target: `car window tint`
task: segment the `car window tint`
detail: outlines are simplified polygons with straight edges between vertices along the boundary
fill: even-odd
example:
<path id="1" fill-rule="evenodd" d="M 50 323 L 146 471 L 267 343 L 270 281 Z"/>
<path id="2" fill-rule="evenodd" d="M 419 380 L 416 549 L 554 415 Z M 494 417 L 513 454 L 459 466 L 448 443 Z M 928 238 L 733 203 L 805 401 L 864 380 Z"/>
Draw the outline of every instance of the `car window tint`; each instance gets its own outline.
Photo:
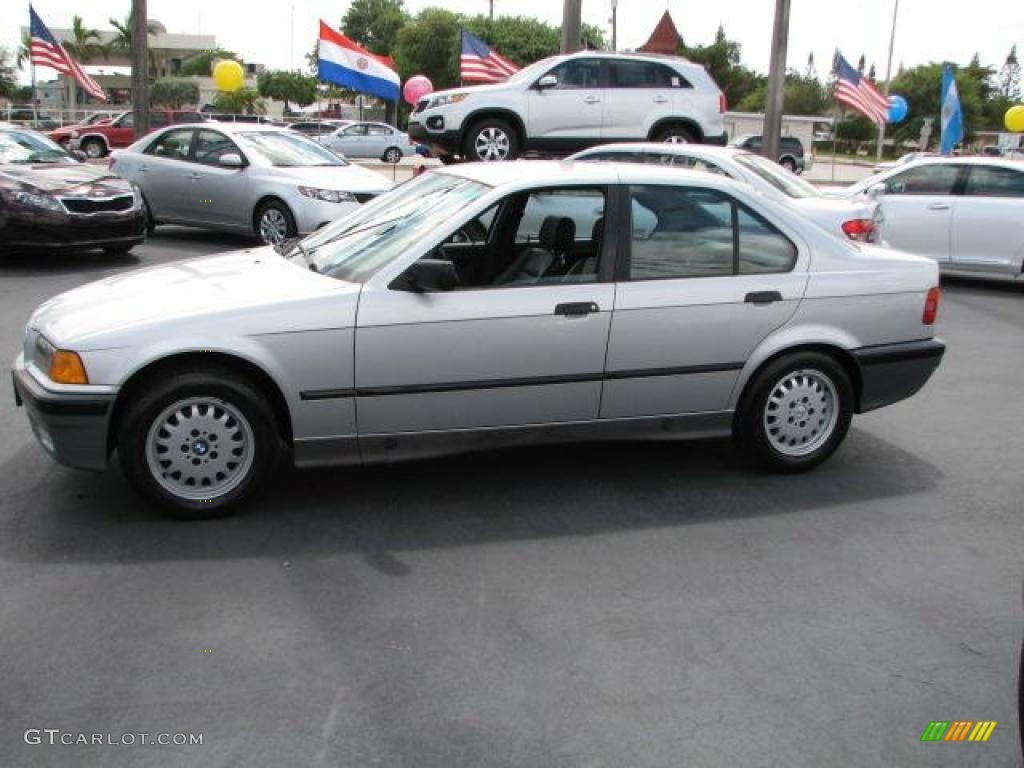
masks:
<path id="1" fill-rule="evenodd" d="M 145 154 L 177 160 L 188 160 L 189 151 L 194 132 L 193 128 L 183 128 L 168 131 L 162 134 L 147 147 Z"/>
<path id="2" fill-rule="evenodd" d="M 547 74 L 556 76 L 557 84 L 553 87 L 560 90 L 581 89 L 590 89 L 599 87 L 600 73 L 600 62 L 595 59 L 574 59 L 561 63 Z"/>
<path id="3" fill-rule="evenodd" d="M 740 274 L 772 273 L 787 272 L 793 269 L 797 258 L 797 250 L 792 242 L 762 218 L 739 205 L 737 212 L 738 236 L 738 265 Z"/>
<path id="4" fill-rule="evenodd" d="M 218 165 L 222 156 L 228 154 L 241 154 L 236 146 L 225 134 L 212 130 L 204 129 L 198 131 L 194 159 L 198 162 L 210 165 Z"/>
<path id="5" fill-rule="evenodd" d="M 929 164 L 908 169 L 889 178 L 886 182 L 886 194 L 923 195 L 951 195 L 961 166 L 949 164 Z"/>
<path id="6" fill-rule="evenodd" d="M 150 113 L 149 117 L 150 127 L 161 127 L 169 124 L 167 113 Z"/>
<path id="7" fill-rule="evenodd" d="M 628 278 L 635 280 L 716 276 L 734 274 L 734 206 L 731 198 L 712 190 L 661 186 L 637 186 L 631 188 L 632 213 L 631 255 Z"/>
<path id="8" fill-rule="evenodd" d="M 173 114 L 173 123 L 189 123 L 201 121 L 201 114 L 194 112 L 179 112 Z"/>
<path id="9" fill-rule="evenodd" d="M 999 197 L 1024 197 L 1024 172 L 999 167 L 975 165 L 970 168 L 966 190 L 967 195 L 976 196 Z"/>
<path id="10" fill-rule="evenodd" d="M 367 125 L 354 125 L 346 128 L 342 131 L 342 135 L 347 136 L 363 136 L 367 134 Z"/>
<path id="11" fill-rule="evenodd" d="M 676 88 L 689 87 L 690 85 L 682 76 L 663 65 L 650 62 L 624 60 L 609 62 L 609 87 L 618 88 Z"/>
<path id="12" fill-rule="evenodd" d="M 387 127 L 379 125 L 367 125 L 367 131 L 368 135 L 389 135 L 390 131 Z"/>

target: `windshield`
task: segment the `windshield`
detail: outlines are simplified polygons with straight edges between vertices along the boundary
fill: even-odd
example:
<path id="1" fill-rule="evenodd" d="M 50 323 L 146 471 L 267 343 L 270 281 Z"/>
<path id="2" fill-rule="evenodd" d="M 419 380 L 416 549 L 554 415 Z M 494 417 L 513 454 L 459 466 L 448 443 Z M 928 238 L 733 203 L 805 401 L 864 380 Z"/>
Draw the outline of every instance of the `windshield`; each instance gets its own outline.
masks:
<path id="1" fill-rule="evenodd" d="M 744 153 L 735 155 L 735 160 L 744 167 L 781 192 L 792 198 L 801 198 L 818 197 L 822 195 L 814 186 L 795 175 L 785 170 L 775 163 L 759 155 L 748 153 Z"/>
<path id="2" fill-rule="evenodd" d="M 509 77 L 505 82 L 508 83 L 516 83 L 526 81 L 540 76 L 550 68 L 554 66 L 554 61 L 555 57 L 550 57 L 536 62 L 518 71 Z"/>
<path id="3" fill-rule="evenodd" d="M 73 158 L 60 146 L 45 136 L 24 131 L 4 130 L 0 132 L 0 164 L 22 163 L 26 164 L 37 163 L 57 163 L 74 162 Z"/>
<path id="4" fill-rule="evenodd" d="M 491 187 L 478 182 L 444 174 L 428 173 L 408 182 L 305 238 L 288 254 L 289 258 L 318 272 L 351 282 L 361 282 L 409 248 L 418 245 L 447 220 L 489 192 Z"/>
<path id="5" fill-rule="evenodd" d="M 247 151 L 260 157 L 267 163 L 276 167 L 344 166 L 349 164 L 345 160 L 321 145 L 296 132 L 284 130 L 280 131 L 250 131 L 234 134 Z"/>

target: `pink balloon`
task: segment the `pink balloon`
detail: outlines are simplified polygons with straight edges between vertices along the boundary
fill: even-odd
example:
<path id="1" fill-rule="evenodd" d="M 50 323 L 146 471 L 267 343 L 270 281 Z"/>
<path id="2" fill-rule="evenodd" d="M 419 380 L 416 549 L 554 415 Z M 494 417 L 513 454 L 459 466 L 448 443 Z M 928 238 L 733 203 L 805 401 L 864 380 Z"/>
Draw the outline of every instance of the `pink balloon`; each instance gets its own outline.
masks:
<path id="1" fill-rule="evenodd" d="M 433 84 L 428 78 L 422 75 L 414 75 L 405 82 L 403 89 L 403 97 L 405 101 L 411 105 L 415 105 L 422 97 L 433 92 Z"/>

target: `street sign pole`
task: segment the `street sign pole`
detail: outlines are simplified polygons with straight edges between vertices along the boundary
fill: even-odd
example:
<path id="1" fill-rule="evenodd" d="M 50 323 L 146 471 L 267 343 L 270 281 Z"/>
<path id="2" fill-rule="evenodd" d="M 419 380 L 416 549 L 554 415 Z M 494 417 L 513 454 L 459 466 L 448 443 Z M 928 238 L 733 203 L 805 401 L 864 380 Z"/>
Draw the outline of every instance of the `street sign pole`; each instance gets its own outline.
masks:
<path id="1" fill-rule="evenodd" d="M 790 8 L 790 0 L 776 0 L 766 109 L 763 133 L 762 155 L 777 163 L 780 153 L 780 143 L 783 111 Z"/>
<path id="2" fill-rule="evenodd" d="M 894 6 L 892 24 L 889 45 L 885 80 L 883 92 L 886 97 L 889 97 L 892 61 L 894 48 L 894 42 L 899 4 L 899 0 L 894 0 Z M 883 151 L 885 132 L 885 124 L 884 122 L 879 125 L 878 140 L 876 156 L 877 160 L 881 162 Z"/>
<path id="3" fill-rule="evenodd" d="M 581 0 L 564 0 L 563 9 L 563 20 L 560 51 L 563 54 L 577 52 L 581 47 Z"/>

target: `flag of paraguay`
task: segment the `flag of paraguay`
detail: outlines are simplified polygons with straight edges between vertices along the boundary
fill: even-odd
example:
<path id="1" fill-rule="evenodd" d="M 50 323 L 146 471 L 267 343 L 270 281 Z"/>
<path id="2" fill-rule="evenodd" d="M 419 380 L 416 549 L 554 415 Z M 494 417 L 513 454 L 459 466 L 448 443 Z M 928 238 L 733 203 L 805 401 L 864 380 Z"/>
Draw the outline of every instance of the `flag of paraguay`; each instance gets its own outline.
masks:
<path id="1" fill-rule="evenodd" d="M 400 79 L 397 73 L 383 62 L 382 58 L 371 53 L 320 20 L 318 74 L 319 80 L 341 86 L 387 100 L 398 101 L 400 92 Z"/>

